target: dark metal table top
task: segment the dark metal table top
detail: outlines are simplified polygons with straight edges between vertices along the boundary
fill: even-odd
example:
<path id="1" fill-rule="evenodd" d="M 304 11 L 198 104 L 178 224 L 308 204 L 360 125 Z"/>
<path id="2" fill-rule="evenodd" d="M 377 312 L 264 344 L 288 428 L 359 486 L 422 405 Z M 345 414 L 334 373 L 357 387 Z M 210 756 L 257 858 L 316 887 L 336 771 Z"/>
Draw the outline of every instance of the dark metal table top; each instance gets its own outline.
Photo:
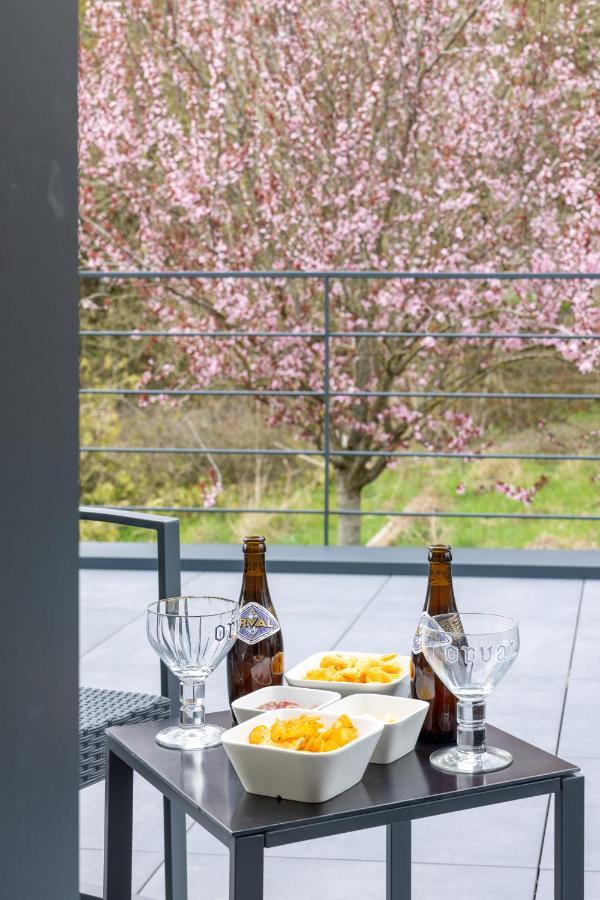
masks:
<path id="1" fill-rule="evenodd" d="M 509 750 L 514 756 L 513 765 L 501 771 L 480 776 L 455 776 L 437 771 L 428 763 L 432 746 L 418 745 L 415 751 L 390 765 L 369 765 L 360 783 L 329 801 L 318 804 L 308 804 L 253 795 L 245 792 L 222 747 L 201 751 L 180 752 L 159 747 L 153 739 L 165 722 L 151 722 L 107 729 L 108 747 L 164 794 L 182 804 L 186 812 L 224 843 L 243 835 L 264 832 L 266 845 L 270 846 L 397 821 L 399 817 L 416 818 L 523 797 L 556 792 L 560 787 L 560 779 L 577 773 L 577 767 L 494 727 L 488 726 L 488 743 Z M 208 715 L 207 720 L 230 728 L 231 717 L 229 711 Z"/>

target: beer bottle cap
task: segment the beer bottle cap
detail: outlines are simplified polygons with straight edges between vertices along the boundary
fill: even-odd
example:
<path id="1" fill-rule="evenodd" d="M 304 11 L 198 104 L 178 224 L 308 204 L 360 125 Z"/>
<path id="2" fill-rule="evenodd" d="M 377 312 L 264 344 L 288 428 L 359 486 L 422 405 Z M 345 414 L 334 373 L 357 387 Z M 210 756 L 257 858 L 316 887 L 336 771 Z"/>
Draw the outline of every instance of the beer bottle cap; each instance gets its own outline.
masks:
<path id="1" fill-rule="evenodd" d="M 451 545 L 443 544 L 433 544 L 428 546 L 428 562 L 448 562 L 452 561 Z"/>
<path id="2" fill-rule="evenodd" d="M 252 552 L 252 553 L 259 552 L 266 552 L 266 544 L 264 536 L 256 535 L 243 537 L 243 553 Z"/>

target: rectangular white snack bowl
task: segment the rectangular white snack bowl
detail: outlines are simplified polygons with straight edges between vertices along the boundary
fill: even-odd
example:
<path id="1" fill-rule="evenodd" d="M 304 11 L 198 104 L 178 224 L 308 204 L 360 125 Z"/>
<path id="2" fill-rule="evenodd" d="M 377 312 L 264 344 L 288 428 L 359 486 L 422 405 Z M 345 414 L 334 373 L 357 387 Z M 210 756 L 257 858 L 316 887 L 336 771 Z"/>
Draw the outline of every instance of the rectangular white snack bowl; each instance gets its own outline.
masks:
<path id="1" fill-rule="evenodd" d="M 266 712 L 234 727 L 222 735 L 223 746 L 245 790 L 250 793 L 316 804 L 331 799 L 358 783 L 362 778 L 383 729 L 382 723 L 358 718 L 352 722 L 357 727 L 358 737 L 345 746 L 335 750 L 317 753 L 284 749 L 247 743 L 250 732 L 260 725 L 270 726 L 277 718 L 287 720 L 309 712 L 319 717 L 326 729 L 339 717 L 325 710 L 319 713 L 311 710 L 286 709 Z"/>
<path id="2" fill-rule="evenodd" d="M 318 668 L 322 658 L 327 655 L 353 656 L 359 658 L 371 658 L 387 654 L 368 652 L 357 652 L 341 650 L 323 651 L 312 655 L 285 673 L 285 677 L 288 684 L 299 687 L 320 688 L 339 692 L 343 697 L 354 694 L 365 693 L 391 694 L 397 696 L 408 697 L 410 692 L 410 657 L 398 654 L 396 660 L 402 668 L 402 675 L 393 681 L 386 683 L 377 683 L 359 684 L 352 682 L 326 681 L 306 679 L 306 672 L 314 668 Z"/>
<path id="3" fill-rule="evenodd" d="M 345 714 L 354 720 L 369 714 L 377 719 L 386 715 L 392 716 L 399 721 L 393 723 L 383 723 L 383 729 L 370 761 L 377 764 L 388 764 L 397 760 L 414 749 L 428 709 L 429 704 L 425 701 L 379 694 L 356 694 L 344 698 L 328 707 L 328 713 L 339 715 Z"/>
<path id="4" fill-rule="evenodd" d="M 265 711 L 258 708 L 261 704 L 272 701 L 278 702 L 288 700 L 296 703 L 304 709 L 321 709 L 340 699 L 341 695 L 339 692 L 312 688 L 301 688 L 283 685 L 261 688 L 234 701 L 232 707 L 236 720 L 240 724 L 255 716 L 262 715 Z M 283 710 L 271 710 L 275 712 L 280 712 Z"/>

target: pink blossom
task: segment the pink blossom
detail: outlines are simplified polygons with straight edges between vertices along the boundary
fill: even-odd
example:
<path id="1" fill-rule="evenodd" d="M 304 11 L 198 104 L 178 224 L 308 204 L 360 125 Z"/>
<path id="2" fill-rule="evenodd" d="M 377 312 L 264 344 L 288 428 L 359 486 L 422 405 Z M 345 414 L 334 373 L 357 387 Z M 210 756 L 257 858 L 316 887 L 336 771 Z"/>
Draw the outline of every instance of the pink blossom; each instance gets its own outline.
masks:
<path id="1" fill-rule="evenodd" d="M 487 0 L 458 32 L 462 6 L 455 0 L 413 0 L 411 4 L 351 3 L 347 0 L 266 0 L 258 5 L 236 0 L 163 4 L 150 0 L 87 0 L 80 57 L 81 249 L 85 266 L 97 268 L 296 270 L 301 269 L 596 271 L 600 270 L 600 197 L 596 156 L 600 95 L 594 0 L 562 5 L 550 27 L 540 23 L 539 3 Z M 423 339 L 331 338 L 329 383 L 332 392 L 485 390 L 488 374 L 525 356 L 557 355 L 585 375 L 600 366 L 599 341 L 558 339 L 563 334 L 600 332 L 600 303 L 592 281 L 373 281 L 330 282 L 331 319 L 334 330 L 422 331 L 434 336 Z M 159 327 L 177 330 L 320 330 L 323 326 L 323 285 L 318 280 L 137 282 L 141 330 Z M 323 391 L 324 341 L 317 339 L 210 339 L 186 336 L 165 338 L 146 357 L 140 387 L 223 387 Z M 482 437 L 482 404 L 468 407 L 446 397 L 331 397 L 331 447 L 368 452 L 412 446 L 455 452 L 477 443 Z M 264 400 L 265 415 L 311 446 L 323 446 L 323 400 L 309 397 Z M 337 474 L 367 485 L 387 462 L 368 456 L 333 460 Z M 545 341 L 436 339 L 437 331 L 547 332 Z M 532 488 L 497 488 L 522 503 L 532 502 Z M 401 28 L 391 19 L 391 9 L 402 8 Z"/>

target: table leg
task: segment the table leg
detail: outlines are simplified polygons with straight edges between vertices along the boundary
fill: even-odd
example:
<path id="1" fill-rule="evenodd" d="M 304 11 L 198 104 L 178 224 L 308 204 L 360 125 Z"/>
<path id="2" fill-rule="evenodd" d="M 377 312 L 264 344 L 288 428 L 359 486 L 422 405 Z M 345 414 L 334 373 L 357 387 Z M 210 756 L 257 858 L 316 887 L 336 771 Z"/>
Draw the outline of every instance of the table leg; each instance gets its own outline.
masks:
<path id="1" fill-rule="evenodd" d="M 386 900 L 410 900 L 411 896 L 411 821 L 390 824 L 386 828 Z"/>
<path id="2" fill-rule="evenodd" d="M 581 774 L 562 779 L 561 790 L 554 795 L 555 813 L 555 835 L 554 839 L 555 869 L 555 885 L 554 894 L 555 900 L 584 900 L 584 778 Z"/>
<path id="3" fill-rule="evenodd" d="M 234 844 L 230 852 L 229 900 L 262 900 L 263 896 L 264 842 L 263 834 L 259 834 L 235 839 Z"/>
<path id="4" fill-rule="evenodd" d="M 185 813 L 173 804 L 167 798 L 163 798 L 164 822 L 165 878 L 165 900 L 187 900 L 187 865 L 186 842 L 186 822 Z"/>
<path id="5" fill-rule="evenodd" d="M 131 897 L 132 887 L 132 838 L 133 770 L 115 754 L 109 751 L 108 755 L 105 791 L 105 833 L 104 856 L 104 900 L 123 900 Z"/>

